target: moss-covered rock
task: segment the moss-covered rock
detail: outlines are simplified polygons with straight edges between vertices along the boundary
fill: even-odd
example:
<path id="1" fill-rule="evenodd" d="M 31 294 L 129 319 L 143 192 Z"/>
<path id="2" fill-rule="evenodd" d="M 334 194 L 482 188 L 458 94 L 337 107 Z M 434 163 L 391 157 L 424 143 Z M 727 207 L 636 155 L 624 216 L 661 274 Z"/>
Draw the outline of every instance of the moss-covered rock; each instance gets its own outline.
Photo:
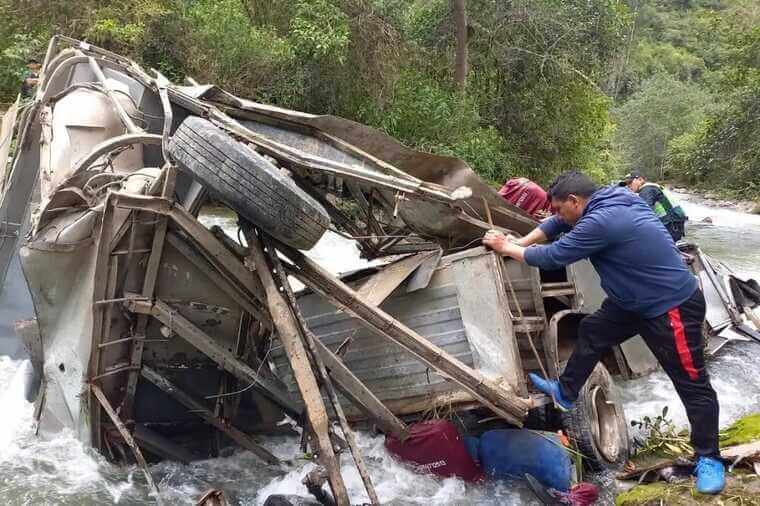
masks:
<path id="1" fill-rule="evenodd" d="M 723 431 L 721 433 L 720 444 L 721 448 L 748 443 L 760 440 L 760 413 L 756 413 L 742 418 Z"/>

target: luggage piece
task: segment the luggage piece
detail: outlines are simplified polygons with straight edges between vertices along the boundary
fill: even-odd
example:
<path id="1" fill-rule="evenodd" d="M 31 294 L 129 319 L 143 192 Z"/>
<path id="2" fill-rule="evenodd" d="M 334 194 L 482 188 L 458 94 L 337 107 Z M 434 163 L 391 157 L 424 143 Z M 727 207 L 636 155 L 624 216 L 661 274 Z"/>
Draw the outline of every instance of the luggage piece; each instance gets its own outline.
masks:
<path id="1" fill-rule="evenodd" d="M 457 476 L 468 482 L 478 481 L 483 478 L 483 472 L 469 454 L 463 440 L 452 423 L 446 420 L 433 420 L 415 424 L 409 427 L 409 435 L 403 442 L 390 435 L 386 436 L 385 446 L 390 452 L 401 460 L 411 463 L 418 472 L 429 472 L 442 477 L 448 477 Z"/>
<path id="2" fill-rule="evenodd" d="M 534 431 L 522 429 L 489 430 L 481 435 L 479 448 L 480 464 L 487 477 L 499 479 L 508 478 L 522 480 L 527 473 L 544 485 L 564 492 L 569 491 L 574 474 L 572 461 L 568 452 L 562 445 L 558 436 L 552 433 L 538 433 Z"/>

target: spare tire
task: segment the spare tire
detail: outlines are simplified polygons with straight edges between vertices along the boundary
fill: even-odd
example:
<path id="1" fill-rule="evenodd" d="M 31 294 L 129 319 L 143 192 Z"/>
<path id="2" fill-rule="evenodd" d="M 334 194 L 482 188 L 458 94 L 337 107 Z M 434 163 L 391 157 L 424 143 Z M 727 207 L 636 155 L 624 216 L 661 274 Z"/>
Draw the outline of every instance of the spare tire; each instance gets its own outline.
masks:
<path id="1" fill-rule="evenodd" d="M 562 424 L 569 438 L 577 444 L 578 450 L 585 456 L 584 465 L 594 472 L 607 469 L 616 470 L 620 468 L 629 460 L 630 446 L 625 415 L 621 404 L 613 388 L 612 378 L 604 365 L 599 363 L 592 372 L 573 406 L 568 412 L 562 413 Z"/>
<path id="2" fill-rule="evenodd" d="M 190 174 L 205 186 L 211 195 L 227 205 L 271 236 L 294 248 L 306 250 L 314 246 L 329 226 L 330 220 L 324 207 L 302 189 L 288 176 L 253 149 L 237 141 L 210 121 L 190 115 L 180 125 L 169 142 L 168 150 L 180 169 Z"/>

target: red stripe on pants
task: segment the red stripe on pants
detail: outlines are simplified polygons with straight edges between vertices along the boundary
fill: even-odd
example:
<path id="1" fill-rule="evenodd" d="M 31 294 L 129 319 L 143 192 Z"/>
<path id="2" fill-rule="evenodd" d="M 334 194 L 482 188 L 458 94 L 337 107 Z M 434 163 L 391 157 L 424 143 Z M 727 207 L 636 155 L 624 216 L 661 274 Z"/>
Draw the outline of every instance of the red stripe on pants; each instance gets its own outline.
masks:
<path id="1" fill-rule="evenodd" d="M 679 308 L 677 307 L 668 312 L 672 329 L 674 333 L 676 347 L 682 367 L 687 373 L 690 379 L 694 381 L 698 380 L 698 372 L 694 366 L 692 358 L 686 338 L 685 330 L 682 322 Z"/>

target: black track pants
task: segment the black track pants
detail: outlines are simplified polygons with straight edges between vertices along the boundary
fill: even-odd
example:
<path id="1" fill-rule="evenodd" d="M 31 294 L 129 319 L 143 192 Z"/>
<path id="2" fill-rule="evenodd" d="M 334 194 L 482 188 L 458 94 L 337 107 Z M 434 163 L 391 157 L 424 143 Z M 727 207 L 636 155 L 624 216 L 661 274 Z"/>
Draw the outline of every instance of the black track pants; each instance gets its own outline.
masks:
<path id="1" fill-rule="evenodd" d="M 705 367 L 702 330 L 705 313 L 705 302 L 702 292 L 698 288 L 689 299 L 679 306 L 656 318 L 644 319 L 632 312 L 624 310 L 607 298 L 599 310 L 583 319 L 580 324 L 577 344 L 560 379 L 562 394 L 567 400 L 575 400 L 594 367 L 608 350 L 637 334 L 641 335 L 648 346 L 670 378 L 686 410 L 691 427 L 691 441 L 697 455 L 718 457 L 719 407 L 716 394 L 712 387 Z"/>

